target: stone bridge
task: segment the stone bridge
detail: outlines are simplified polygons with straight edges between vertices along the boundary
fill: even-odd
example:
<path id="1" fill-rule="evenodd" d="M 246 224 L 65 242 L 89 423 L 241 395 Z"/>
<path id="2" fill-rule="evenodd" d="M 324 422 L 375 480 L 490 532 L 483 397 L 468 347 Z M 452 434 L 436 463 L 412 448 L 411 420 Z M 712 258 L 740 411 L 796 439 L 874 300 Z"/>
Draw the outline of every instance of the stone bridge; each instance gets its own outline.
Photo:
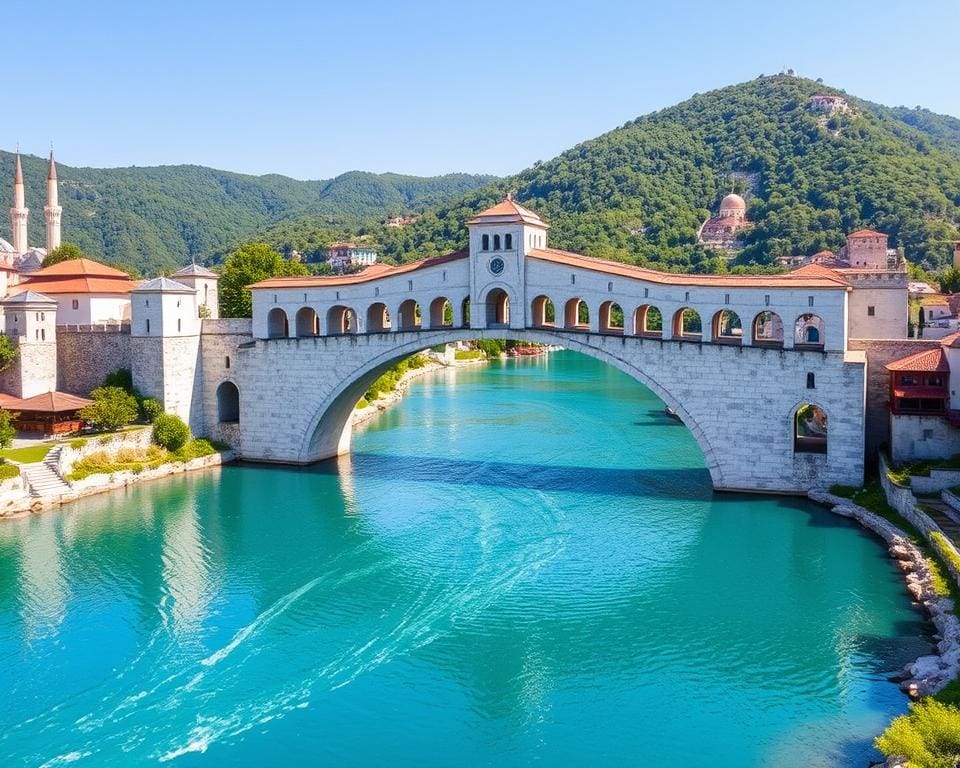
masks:
<path id="1" fill-rule="evenodd" d="M 847 350 L 848 286 L 828 273 L 811 270 L 775 276 L 705 276 L 663 273 L 546 248 L 547 227 L 535 214 L 508 199 L 469 221 L 469 249 L 396 267 L 376 265 L 356 274 L 329 277 L 275 278 L 251 286 L 253 297 L 252 341 L 236 346 L 234 364 L 204 352 L 205 421 L 233 429 L 245 459 L 306 464 L 350 449 L 350 413 L 371 382 L 402 358 L 435 345 L 482 338 L 502 338 L 561 346 L 607 362 L 646 385 L 677 413 L 699 443 L 716 489 L 800 492 L 834 483 L 860 484 L 863 480 L 865 355 Z"/>

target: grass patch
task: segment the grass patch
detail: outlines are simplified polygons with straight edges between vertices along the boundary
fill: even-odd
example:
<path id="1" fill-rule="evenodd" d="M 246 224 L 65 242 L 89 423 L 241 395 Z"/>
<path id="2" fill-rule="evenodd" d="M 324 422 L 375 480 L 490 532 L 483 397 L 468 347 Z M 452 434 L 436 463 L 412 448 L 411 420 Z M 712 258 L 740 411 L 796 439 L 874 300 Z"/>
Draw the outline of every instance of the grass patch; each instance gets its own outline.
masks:
<path id="1" fill-rule="evenodd" d="M 5 480 L 14 478 L 20 476 L 20 471 L 18 466 L 2 461 L 4 462 L 0 462 L 0 480 Z"/>
<path id="2" fill-rule="evenodd" d="M 12 460 L 21 463 L 32 463 L 41 462 L 53 447 L 59 443 L 53 441 L 49 441 L 41 444 L 33 445 L 25 447 L 0 450 L 0 458 Z"/>
<path id="3" fill-rule="evenodd" d="M 943 534 L 938 531 L 932 531 L 930 537 L 933 546 L 939 556 L 945 563 L 949 563 L 954 569 L 955 572 L 960 573 L 960 556 L 947 538 Z"/>
<path id="4" fill-rule="evenodd" d="M 369 403 L 365 397 L 362 397 L 357 403 L 355 407 L 357 409 L 363 409 L 369 407 Z"/>
<path id="5" fill-rule="evenodd" d="M 891 479 L 896 478 L 908 477 L 912 475 L 920 477 L 929 477 L 931 470 L 960 470 L 960 454 L 955 454 L 949 458 L 942 460 L 926 460 L 903 464 L 895 468 L 891 466 L 890 473 Z M 909 485 L 909 482 L 905 483 L 896 480 L 901 484 Z"/>
<path id="6" fill-rule="evenodd" d="M 112 453 L 105 451 L 92 452 L 75 463 L 72 470 L 67 476 L 67 481 L 77 481 L 96 474 L 110 474 L 123 471 L 131 471 L 136 474 L 149 469 L 153 469 L 172 462 L 182 462 L 214 454 L 218 451 L 207 439 L 197 438 L 189 441 L 174 453 L 152 444 L 145 448 L 124 448 Z"/>
<path id="7" fill-rule="evenodd" d="M 471 349 L 469 350 L 457 350 L 454 354 L 455 360 L 465 360 L 480 359 L 485 357 L 484 352 L 478 349 Z"/>

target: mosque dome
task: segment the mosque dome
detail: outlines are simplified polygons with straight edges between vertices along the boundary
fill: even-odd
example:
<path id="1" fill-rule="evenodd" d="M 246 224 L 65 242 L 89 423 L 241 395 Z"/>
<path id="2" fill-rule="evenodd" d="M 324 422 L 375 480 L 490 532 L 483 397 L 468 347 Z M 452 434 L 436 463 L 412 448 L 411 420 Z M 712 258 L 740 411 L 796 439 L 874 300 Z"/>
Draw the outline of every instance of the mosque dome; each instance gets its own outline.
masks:
<path id="1" fill-rule="evenodd" d="M 743 198 L 736 194 L 732 193 L 725 196 L 722 200 L 720 206 L 720 211 L 746 211 L 746 204 Z"/>

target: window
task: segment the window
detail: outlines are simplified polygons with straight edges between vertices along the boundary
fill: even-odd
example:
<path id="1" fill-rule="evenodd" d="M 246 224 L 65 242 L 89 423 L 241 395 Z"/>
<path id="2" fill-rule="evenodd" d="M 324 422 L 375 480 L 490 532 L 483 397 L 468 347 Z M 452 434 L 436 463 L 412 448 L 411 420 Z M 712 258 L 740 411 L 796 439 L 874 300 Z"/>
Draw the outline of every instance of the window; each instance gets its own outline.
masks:
<path id="1" fill-rule="evenodd" d="M 867 315 L 871 317 L 875 316 L 875 307 L 873 306 L 868 306 L 867 309 Z"/>
<path id="2" fill-rule="evenodd" d="M 77 299 L 73 299 L 72 302 L 72 309 L 76 310 L 79 309 L 79 300 Z"/>
<path id="3" fill-rule="evenodd" d="M 927 379 L 927 384 L 930 386 L 940 387 L 944 386 L 944 381 L 942 376 L 938 375 L 930 375 Z"/>
<path id="4" fill-rule="evenodd" d="M 504 237 L 505 243 L 504 248 L 507 250 L 512 250 L 513 246 L 512 239 L 512 234 L 507 233 Z"/>
<path id="5" fill-rule="evenodd" d="M 482 237 L 482 245 L 481 247 L 483 251 L 489 250 L 489 235 L 485 234 Z"/>
<path id="6" fill-rule="evenodd" d="M 146 322 L 146 333 L 149 334 L 150 332 L 150 319 L 147 319 Z"/>
<path id="7" fill-rule="evenodd" d="M 612 282 L 608 282 L 608 286 L 607 288 L 608 292 L 612 292 L 613 290 L 613 284 Z"/>
<path id="8" fill-rule="evenodd" d="M 495 234 L 493 239 L 494 249 L 498 251 L 501 250 L 501 239 L 499 234 Z"/>
<path id="9" fill-rule="evenodd" d="M 903 386 L 914 386 L 918 384 L 918 380 L 916 376 L 912 374 L 901 374 L 900 379 L 900 384 Z"/>
<path id="10" fill-rule="evenodd" d="M 649 288 L 644 288 L 644 298 L 648 298 L 649 296 Z"/>
<path id="11" fill-rule="evenodd" d="M 685 293 L 685 302 L 688 302 L 690 299 L 690 293 L 691 292 L 687 291 Z"/>
<path id="12" fill-rule="evenodd" d="M 765 295 L 764 298 L 765 306 L 769 306 L 770 304 L 770 295 Z"/>
<path id="13" fill-rule="evenodd" d="M 805 404 L 796 410 L 794 418 L 794 449 L 796 453 L 827 453 L 828 423 L 827 415 L 821 408 L 812 404 Z"/>
<path id="14" fill-rule="evenodd" d="M 576 280 L 576 276 L 575 274 L 571 274 L 571 284 L 575 284 Z"/>
<path id="15" fill-rule="evenodd" d="M 815 389 L 815 373 L 811 372 L 807 373 L 806 385 L 808 389 Z"/>
<path id="16" fill-rule="evenodd" d="M 225 368 L 229 370 L 231 362 L 229 356 L 225 356 Z"/>
<path id="17" fill-rule="evenodd" d="M 177 323 L 177 331 L 180 332 L 181 332 L 181 319 L 178 318 Z"/>
<path id="18" fill-rule="evenodd" d="M 808 296 L 808 306 L 813 308 L 814 304 L 814 296 Z"/>
<path id="19" fill-rule="evenodd" d="M 923 440 L 929 440 L 933 439 L 933 435 L 934 429 L 923 429 Z"/>

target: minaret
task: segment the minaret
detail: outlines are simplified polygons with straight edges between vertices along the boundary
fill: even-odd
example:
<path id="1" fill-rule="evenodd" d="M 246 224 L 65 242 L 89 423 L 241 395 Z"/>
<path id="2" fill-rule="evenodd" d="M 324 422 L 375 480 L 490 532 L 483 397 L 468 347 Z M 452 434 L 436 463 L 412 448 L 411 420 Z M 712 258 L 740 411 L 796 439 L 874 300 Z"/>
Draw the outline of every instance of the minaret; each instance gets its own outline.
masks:
<path id="1" fill-rule="evenodd" d="M 28 249 L 27 220 L 29 212 L 25 205 L 25 197 L 23 177 L 20 156 L 18 151 L 16 158 L 16 164 L 14 188 L 13 206 L 10 210 L 12 237 L 12 244 L 17 254 L 25 253 Z"/>
<path id="2" fill-rule="evenodd" d="M 46 245 L 48 254 L 61 245 L 61 220 L 62 208 L 58 203 L 58 186 L 55 162 L 52 148 L 51 147 L 47 181 L 47 204 L 44 208 L 44 213 L 46 224 Z"/>

